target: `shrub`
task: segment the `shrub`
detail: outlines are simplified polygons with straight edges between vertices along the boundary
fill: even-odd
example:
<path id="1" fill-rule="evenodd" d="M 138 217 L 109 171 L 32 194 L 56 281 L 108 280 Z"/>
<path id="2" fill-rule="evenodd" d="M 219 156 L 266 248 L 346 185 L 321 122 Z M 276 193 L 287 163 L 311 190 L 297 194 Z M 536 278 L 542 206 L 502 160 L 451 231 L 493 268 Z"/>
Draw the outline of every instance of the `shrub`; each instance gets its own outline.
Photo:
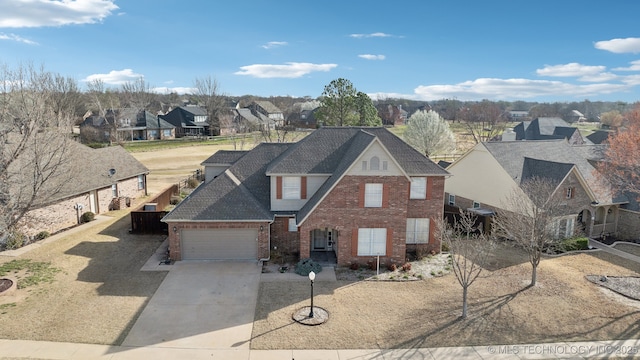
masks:
<path id="1" fill-rule="evenodd" d="M 322 269 L 321 265 L 314 261 L 310 258 L 306 258 L 299 261 L 296 265 L 295 269 L 295 273 L 300 275 L 303 276 L 308 276 L 308 274 L 312 271 L 317 274 L 318 273 L 322 271 Z"/>
<path id="2" fill-rule="evenodd" d="M 9 250 L 17 249 L 25 245 L 27 241 L 27 237 L 23 234 L 19 232 L 11 232 L 6 239 L 5 246 L 6 249 Z"/>
<path id="3" fill-rule="evenodd" d="M 396 271 L 397 269 L 397 265 L 394 263 L 390 263 L 389 265 L 388 263 L 387 269 L 390 271 Z"/>
<path id="4" fill-rule="evenodd" d="M 401 268 L 402 271 L 406 272 L 411 270 L 411 266 L 412 267 L 410 262 L 407 262 L 403 264 Z"/>
<path id="5" fill-rule="evenodd" d="M 350 269 L 353 270 L 359 270 L 360 265 L 357 263 L 353 263 L 350 265 Z"/>
<path id="6" fill-rule="evenodd" d="M 81 219 L 81 223 L 86 223 L 94 220 L 95 219 L 95 215 L 94 213 L 89 211 L 82 214 Z"/>
<path id="7" fill-rule="evenodd" d="M 51 234 L 47 231 L 42 231 L 35 235 L 35 240 L 37 241 L 42 240 L 49 237 L 50 235 Z"/>
<path id="8" fill-rule="evenodd" d="M 585 237 L 578 237 L 574 238 L 568 238 L 561 241 L 560 248 L 561 251 L 567 251 L 584 250 L 588 249 L 589 240 Z"/>
<path id="9" fill-rule="evenodd" d="M 200 184 L 198 180 L 195 178 L 192 177 L 188 179 L 187 184 L 188 187 L 194 189 Z"/>
<path id="10" fill-rule="evenodd" d="M 442 243 L 442 252 L 448 252 L 450 251 L 449 247 L 446 243 Z"/>

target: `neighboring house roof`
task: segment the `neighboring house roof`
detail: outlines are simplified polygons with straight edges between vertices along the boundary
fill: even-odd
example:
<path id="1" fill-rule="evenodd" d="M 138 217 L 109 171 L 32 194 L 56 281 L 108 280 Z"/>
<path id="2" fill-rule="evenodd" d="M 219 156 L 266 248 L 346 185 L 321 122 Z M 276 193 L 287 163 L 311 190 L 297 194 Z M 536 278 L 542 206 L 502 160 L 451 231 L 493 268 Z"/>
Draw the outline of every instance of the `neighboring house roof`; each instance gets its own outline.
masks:
<path id="1" fill-rule="evenodd" d="M 51 197 L 47 197 L 36 203 L 40 205 L 44 205 L 95 190 L 109 187 L 120 181 L 149 173 L 148 169 L 123 148 L 119 146 L 114 146 L 94 149 L 76 142 L 69 142 L 71 158 L 62 165 L 61 173 L 70 175 L 64 177 L 64 184 L 60 190 Z M 110 176 L 110 169 L 114 169 L 115 173 Z"/>
<path id="2" fill-rule="evenodd" d="M 200 128 L 209 125 L 205 122 L 195 121 L 195 116 L 205 116 L 207 115 L 205 110 L 197 106 L 181 106 L 171 110 L 168 114 L 158 116 L 162 119 L 165 120 L 176 127 L 181 127 L 185 128 L 190 127 Z"/>
<path id="3" fill-rule="evenodd" d="M 519 184 L 526 178 L 535 175 L 534 170 L 539 176 L 557 178 L 563 172 L 568 172 L 568 167 L 574 165 L 600 203 L 609 203 L 613 202 L 612 196 L 608 188 L 597 179 L 594 167 L 584 155 L 587 151 L 584 146 L 574 148 L 565 140 L 549 140 L 545 141 L 521 141 L 491 142 L 483 143 L 484 146 L 515 182 Z M 535 163 L 528 159 L 543 161 L 548 163 Z M 582 148 L 580 151 L 575 148 Z"/>
<path id="4" fill-rule="evenodd" d="M 270 211 L 271 204 L 270 175 L 291 175 L 302 176 L 315 174 L 330 176 L 298 212 L 298 222 L 302 221 L 318 204 L 369 146 L 377 141 L 387 151 L 403 172 L 409 176 L 447 176 L 447 172 L 393 134 L 384 128 L 352 127 L 325 127 L 315 131 L 296 143 L 264 143 L 243 154 L 230 152 L 212 156 L 204 163 L 219 163 L 228 162 L 233 164 L 224 172 L 209 182 L 202 185 L 165 217 L 162 221 L 241 221 L 272 220 L 275 213 Z"/>
<path id="5" fill-rule="evenodd" d="M 246 108 L 238 108 L 240 109 L 235 109 L 238 115 L 246 120 L 250 123 L 255 124 L 266 124 L 271 120 L 266 117 L 262 117 L 262 118 L 257 117 L 252 113 L 250 109 Z"/>
<path id="6" fill-rule="evenodd" d="M 279 108 L 269 101 L 256 101 L 254 102 L 268 113 L 270 114 L 275 113 L 281 113 L 283 112 Z"/>
<path id="7" fill-rule="evenodd" d="M 514 127 L 513 129 L 516 134 L 516 140 L 538 140 L 563 139 L 571 139 L 577 131 L 578 135 L 580 131 L 576 128 L 571 126 L 561 118 L 553 117 L 542 117 L 529 121 L 524 121 Z"/>
<path id="8" fill-rule="evenodd" d="M 601 144 L 607 140 L 608 139 L 611 132 L 602 130 L 598 130 L 587 136 L 585 137 L 594 144 Z"/>

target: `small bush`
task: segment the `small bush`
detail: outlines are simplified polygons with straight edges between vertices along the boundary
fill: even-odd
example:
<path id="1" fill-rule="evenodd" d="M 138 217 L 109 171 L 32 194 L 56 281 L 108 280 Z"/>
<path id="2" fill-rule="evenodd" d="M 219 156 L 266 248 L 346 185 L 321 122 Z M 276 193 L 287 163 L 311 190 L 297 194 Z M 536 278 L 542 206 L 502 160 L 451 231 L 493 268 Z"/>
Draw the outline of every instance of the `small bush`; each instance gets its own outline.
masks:
<path id="1" fill-rule="evenodd" d="M 45 239 L 49 237 L 50 235 L 51 234 L 47 231 L 42 231 L 35 235 L 35 240 L 37 241 Z"/>
<path id="2" fill-rule="evenodd" d="M 12 250 L 20 248 L 26 245 L 27 239 L 27 237 L 23 234 L 19 232 L 11 232 L 8 236 L 5 243 L 5 248 L 8 250 Z"/>
<path id="3" fill-rule="evenodd" d="M 449 247 L 446 243 L 442 243 L 442 252 L 448 252 L 450 251 Z"/>
<path id="4" fill-rule="evenodd" d="M 407 262 L 402 265 L 401 270 L 404 272 L 410 271 L 412 266 L 410 262 Z"/>
<path id="5" fill-rule="evenodd" d="M 353 270 L 359 270 L 360 266 L 358 263 L 353 263 L 350 265 L 350 269 Z"/>
<path id="6" fill-rule="evenodd" d="M 194 189 L 199 186 L 200 182 L 195 178 L 194 179 L 193 177 L 188 179 L 187 184 L 188 187 Z"/>
<path id="7" fill-rule="evenodd" d="M 170 199 L 170 205 L 176 205 L 181 202 L 182 198 L 180 196 L 172 195 Z"/>
<path id="8" fill-rule="evenodd" d="M 94 220 L 95 218 L 95 214 L 92 212 L 84 212 L 81 217 L 81 221 L 82 223 L 86 223 Z"/>
<path id="9" fill-rule="evenodd" d="M 396 271 L 397 269 L 397 265 L 394 263 L 390 263 L 389 265 L 388 263 L 387 269 L 390 271 Z"/>
<path id="10" fill-rule="evenodd" d="M 321 265 L 317 263 L 310 258 L 306 258 L 299 261 L 296 265 L 295 269 L 295 273 L 300 275 L 303 276 L 308 276 L 308 274 L 312 271 L 317 274 L 318 273 L 322 271 L 322 269 Z"/>
<path id="11" fill-rule="evenodd" d="M 588 249 L 589 240 L 585 237 L 577 237 L 575 238 L 568 238 L 563 240 L 560 244 L 560 251 L 569 251 L 584 250 Z"/>

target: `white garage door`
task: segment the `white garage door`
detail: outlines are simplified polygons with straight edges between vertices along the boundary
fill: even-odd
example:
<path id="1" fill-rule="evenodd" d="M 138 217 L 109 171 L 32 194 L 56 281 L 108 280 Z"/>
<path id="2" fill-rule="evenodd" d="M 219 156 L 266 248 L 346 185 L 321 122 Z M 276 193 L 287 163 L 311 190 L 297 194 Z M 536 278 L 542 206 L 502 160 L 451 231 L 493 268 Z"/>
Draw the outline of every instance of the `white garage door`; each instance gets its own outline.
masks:
<path id="1" fill-rule="evenodd" d="M 214 230 L 182 230 L 181 234 L 182 242 L 182 259 L 187 260 L 257 260 L 257 243 L 258 231 L 254 229 L 216 229 Z"/>

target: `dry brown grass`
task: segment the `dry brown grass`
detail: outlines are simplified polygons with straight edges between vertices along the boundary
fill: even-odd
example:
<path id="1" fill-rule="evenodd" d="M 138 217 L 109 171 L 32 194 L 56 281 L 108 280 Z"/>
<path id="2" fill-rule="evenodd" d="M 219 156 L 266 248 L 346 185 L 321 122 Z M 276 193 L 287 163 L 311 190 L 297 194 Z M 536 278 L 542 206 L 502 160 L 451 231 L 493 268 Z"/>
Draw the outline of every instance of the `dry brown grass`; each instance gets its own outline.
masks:
<path id="1" fill-rule="evenodd" d="M 470 307 L 468 320 L 461 320 L 461 289 L 452 274 L 413 282 L 358 282 L 316 283 L 314 303 L 330 312 L 328 323 L 315 327 L 306 327 L 292 321 L 291 316 L 297 309 L 309 305 L 309 288 L 299 283 L 262 283 L 253 331 L 251 347 L 255 349 L 319 349 L 435 347 L 448 346 L 545 342 L 636 338 L 640 336 L 640 301 L 630 302 L 607 293 L 585 279 L 585 275 L 596 274 L 627 276 L 640 274 L 640 264 L 612 259 L 600 252 L 578 254 L 543 260 L 538 272 L 538 286 L 527 288 L 530 278 L 530 266 L 523 257 L 506 256 L 507 266 L 500 266 L 500 259 L 494 259 L 493 270 L 485 272 L 469 292 Z M 514 259 L 523 260 L 514 264 Z"/>
<path id="2" fill-rule="evenodd" d="M 0 297 L 0 338 L 11 339 L 56 341 L 103 344 L 120 344 L 148 301 L 155 292 L 166 275 L 166 272 L 140 272 L 139 270 L 161 243 L 163 236 L 140 235 L 129 235 L 130 220 L 125 211 L 113 213 L 113 219 L 39 247 L 19 257 L 19 259 L 30 259 L 35 262 L 50 262 L 51 266 L 60 270 L 52 283 L 43 283 L 18 290 L 14 295 Z M 14 259 L 0 254 L 0 264 Z"/>

